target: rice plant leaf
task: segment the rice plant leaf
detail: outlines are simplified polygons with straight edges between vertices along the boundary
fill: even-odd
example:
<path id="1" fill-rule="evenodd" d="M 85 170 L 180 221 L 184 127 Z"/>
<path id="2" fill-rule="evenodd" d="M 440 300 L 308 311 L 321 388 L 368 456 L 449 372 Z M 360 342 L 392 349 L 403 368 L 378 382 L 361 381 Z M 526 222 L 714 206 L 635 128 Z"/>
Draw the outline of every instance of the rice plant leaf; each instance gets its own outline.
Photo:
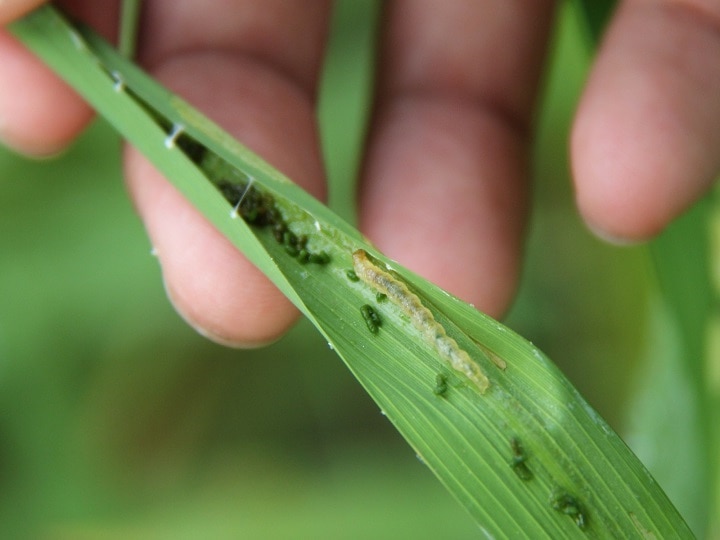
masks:
<path id="1" fill-rule="evenodd" d="M 497 322 L 384 257 L 355 230 L 180 99 L 171 94 L 87 30 L 71 27 L 52 7 L 43 7 L 13 26 L 14 34 L 73 86 L 133 144 L 311 320 L 427 466 L 471 514 L 488 538 L 606 537 L 611 538 L 691 538 L 691 531 L 643 466 L 546 357 L 531 344 Z"/>

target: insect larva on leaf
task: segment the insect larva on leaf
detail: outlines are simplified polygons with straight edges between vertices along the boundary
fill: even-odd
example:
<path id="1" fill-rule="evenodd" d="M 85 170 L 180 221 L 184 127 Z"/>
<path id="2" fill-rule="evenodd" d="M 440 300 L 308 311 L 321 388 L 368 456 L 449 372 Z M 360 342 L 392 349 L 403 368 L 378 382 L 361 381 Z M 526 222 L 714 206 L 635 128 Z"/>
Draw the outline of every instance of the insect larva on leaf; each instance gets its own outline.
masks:
<path id="1" fill-rule="evenodd" d="M 550 504 L 555 510 L 572 518 L 580 529 L 585 529 L 587 526 L 588 519 L 582 504 L 573 496 L 563 491 L 559 491 L 554 494 Z"/>
<path id="2" fill-rule="evenodd" d="M 533 478 L 533 474 L 527 465 L 527 456 L 523 447 L 520 441 L 517 437 L 513 437 L 510 442 L 513 455 L 510 465 L 521 480 L 528 481 Z"/>
<path id="3" fill-rule="evenodd" d="M 331 257 L 326 251 L 321 251 L 317 253 L 311 253 L 308 260 L 309 262 L 320 265 L 326 265 L 331 261 Z"/>
<path id="4" fill-rule="evenodd" d="M 436 374 L 436 383 L 434 388 L 433 393 L 438 396 L 442 396 L 446 393 L 448 388 L 446 375 L 441 374 Z"/>
<path id="5" fill-rule="evenodd" d="M 366 304 L 361 307 L 360 310 L 369 331 L 374 334 L 377 334 L 379 328 L 382 324 L 382 320 L 375 310 L 370 305 Z"/>
<path id="6" fill-rule="evenodd" d="M 443 326 L 436 321 L 431 311 L 423 305 L 419 297 L 409 290 L 407 286 L 388 272 L 380 268 L 370 261 L 367 254 L 364 250 L 358 250 L 353 253 L 353 263 L 355 272 L 359 279 L 373 288 L 379 293 L 386 295 L 389 300 L 400 308 L 410 319 L 412 323 L 421 333 L 423 337 L 453 369 L 463 374 L 474 383 L 482 394 L 487 390 L 490 384 L 488 379 L 481 369 L 470 357 L 466 351 L 462 350 L 454 339 L 448 336 Z"/>

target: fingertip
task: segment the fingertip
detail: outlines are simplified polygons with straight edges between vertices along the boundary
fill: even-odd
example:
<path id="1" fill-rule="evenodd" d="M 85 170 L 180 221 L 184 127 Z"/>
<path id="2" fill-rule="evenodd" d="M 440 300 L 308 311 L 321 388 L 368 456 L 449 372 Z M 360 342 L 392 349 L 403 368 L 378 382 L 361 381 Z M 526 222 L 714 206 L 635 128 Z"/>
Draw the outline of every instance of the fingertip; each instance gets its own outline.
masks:
<path id="1" fill-rule="evenodd" d="M 667 199 L 657 191 L 668 185 L 667 181 L 653 184 L 648 161 L 640 163 L 634 156 L 643 152 L 636 146 L 637 140 L 625 141 L 623 137 L 619 137 L 613 133 L 622 130 L 622 118 L 607 121 L 610 116 L 605 105 L 586 100 L 576 122 L 571 138 L 572 174 L 575 184 L 575 197 L 577 206 L 588 228 L 597 236 L 611 243 L 620 245 L 642 241 L 659 232 L 667 219 L 667 210 L 662 207 L 661 199 Z"/>
<path id="2" fill-rule="evenodd" d="M 587 226 L 597 237 L 616 245 L 628 245 L 648 240 L 660 233 L 670 221 L 682 213 L 711 183 L 712 177 L 704 178 L 695 168 L 698 162 L 683 155 L 683 149 L 673 145 L 671 141 L 664 141 L 639 133 L 630 126 L 623 130 L 624 121 L 618 118 L 613 128 L 602 129 L 601 112 L 587 112 L 574 131 L 572 138 L 572 175 L 574 180 L 576 205 Z M 622 135 L 615 135 L 613 130 L 624 131 Z M 583 126 L 594 121 L 596 125 L 592 127 Z"/>
<path id="3" fill-rule="evenodd" d="M 9 147 L 22 154 L 38 157 L 53 155 L 64 149 L 92 118 L 92 112 L 88 105 L 65 83 L 56 76 L 34 56 L 20 45 L 17 41 L 5 32 L 0 31 L 0 56 L 3 60 L 0 64 L 0 87 L 4 89 L 0 94 L 0 138 Z"/>
<path id="4" fill-rule="evenodd" d="M 238 295 L 234 287 L 218 287 L 215 283 L 210 290 L 216 293 L 212 296 L 208 295 L 208 290 L 200 287 L 195 275 L 190 279 L 181 272 L 176 271 L 178 267 L 172 259 L 161 260 L 166 295 L 176 311 L 188 325 L 205 338 L 224 346 L 243 349 L 259 348 L 271 344 L 281 338 L 297 321 L 299 313 L 281 294 L 279 298 L 271 290 L 269 295 L 258 294 L 263 301 L 250 304 L 242 294 Z M 254 289 L 253 294 L 260 293 L 259 289 Z M 257 271 L 253 266 L 248 272 Z M 239 276 L 245 272 L 236 272 Z"/>

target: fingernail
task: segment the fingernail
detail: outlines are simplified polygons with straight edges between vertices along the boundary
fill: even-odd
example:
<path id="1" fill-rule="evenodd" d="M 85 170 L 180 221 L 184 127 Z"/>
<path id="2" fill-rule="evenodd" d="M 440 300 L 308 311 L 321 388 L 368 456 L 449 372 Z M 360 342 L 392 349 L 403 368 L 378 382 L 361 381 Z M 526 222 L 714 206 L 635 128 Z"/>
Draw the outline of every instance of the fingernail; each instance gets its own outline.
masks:
<path id="1" fill-rule="evenodd" d="M 627 237 L 619 236 L 609 232 L 605 229 L 593 223 L 586 221 L 586 225 L 590 232 L 598 238 L 607 243 L 620 247 L 631 247 L 643 243 L 644 239 L 635 239 Z"/>
<path id="2" fill-rule="evenodd" d="M 22 147 L 14 143 L 12 134 L 9 129 L 9 125 L 4 116 L 0 115 L 0 144 L 6 149 L 16 154 L 23 156 L 29 156 L 28 152 L 24 152 Z"/>
<path id="3" fill-rule="evenodd" d="M 0 144 L 8 150 L 20 156 L 36 160 L 48 160 L 56 158 L 64 153 L 67 149 L 67 145 L 57 146 L 58 145 L 44 147 L 27 142 L 15 136 L 10 131 L 6 122 L 5 123 L 0 115 Z"/>

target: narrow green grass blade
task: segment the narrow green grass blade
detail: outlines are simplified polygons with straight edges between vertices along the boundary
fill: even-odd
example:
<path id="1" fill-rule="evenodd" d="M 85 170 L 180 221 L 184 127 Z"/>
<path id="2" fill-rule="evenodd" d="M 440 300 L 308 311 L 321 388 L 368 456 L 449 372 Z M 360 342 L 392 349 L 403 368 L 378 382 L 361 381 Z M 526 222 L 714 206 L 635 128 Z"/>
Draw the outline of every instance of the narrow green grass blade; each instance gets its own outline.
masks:
<path id="1" fill-rule="evenodd" d="M 138 27 L 142 0 L 122 0 L 121 4 L 120 23 L 120 28 L 118 44 L 118 49 L 121 54 L 128 58 L 133 58 L 135 53 Z"/>
<path id="2" fill-rule="evenodd" d="M 12 27 L 17 36 L 59 73 L 147 157 L 227 237 L 282 290 L 318 328 L 384 412 L 428 466 L 477 521 L 486 536 L 501 538 L 560 538 L 586 535 L 601 538 L 691 538 L 690 530 L 642 465 L 540 351 L 512 331 L 382 256 L 358 232 L 179 99 L 172 95 L 89 32 L 71 29 L 52 8 L 44 7 Z M 234 199 L 247 222 L 231 212 Z"/>

